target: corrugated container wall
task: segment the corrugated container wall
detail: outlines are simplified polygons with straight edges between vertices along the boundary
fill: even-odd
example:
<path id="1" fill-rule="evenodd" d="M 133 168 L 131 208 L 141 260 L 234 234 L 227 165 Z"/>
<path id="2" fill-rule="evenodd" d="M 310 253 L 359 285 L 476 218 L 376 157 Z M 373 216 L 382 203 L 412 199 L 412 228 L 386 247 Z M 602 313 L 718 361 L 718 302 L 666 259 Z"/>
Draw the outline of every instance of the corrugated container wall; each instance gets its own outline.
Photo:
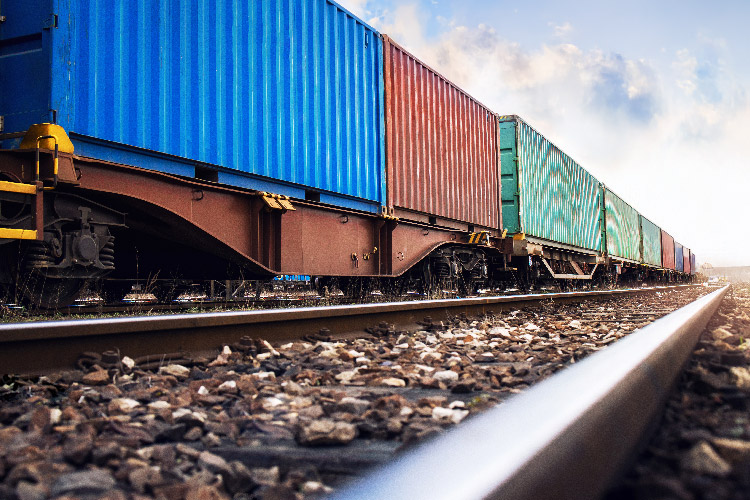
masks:
<path id="1" fill-rule="evenodd" d="M 691 272 L 691 252 L 689 248 L 684 247 L 683 250 L 683 272 L 690 274 Z"/>
<path id="2" fill-rule="evenodd" d="M 673 237 L 666 232 L 667 231 L 661 230 L 662 256 L 662 266 L 667 269 L 675 270 L 675 243 Z"/>
<path id="3" fill-rule="evenodd" d="M 697 273 L 696 264 L 696 258 L 695 254 L 691 252 L 691 274 L 695 275 Z"/>
<path id="4" fill-rule="evenodd" d="M 642 255 L 644 263 L 656 266 L 662 266 L 662 252 L 661 229 L 646 218 L 641 215 L 640 217 L 641 225 L 641 232 L 643 240 L 643 250 Z"/>
<path id="5" fill-rule="evenodd" d="M 637 211 L 608 189 L 605 189 L 606 232 L 607 250 L 609 255 L 636 261 L 641 261 L 640 240 L 640 216 Z"/>
<path id="6" fill-rule="evenodd" d="M 589 173 L 535 130 L 516 116 L 504 116 L 499 118 L 500 155 L 501 160 L 503 226 L 511 233 L 525 233 L 530 236 L 595 251 L 601 251 L 601 188 L 599 182 Z"/>
<path id="7" fill-rule="evenodd" d="M 30 124 L 55 120 L 71 134 L 77 153 L 192 176 L 196 162 L 227 167 L 228 173 L 239 172 L 295 184 L 372 202 L 376 211 L 385 199 L 384 185 L 382 45 L 377 32 L 329 0 L 230 0 L 198 1 L 168 0 L 37 0 L 3 0 L 1 6 L 8 19 L 1 27 L 4 57 L 0 57 L 0 74 L 14 75 L 14 79 L 0 78 L 0 114 L 6 117 L 6 131 L 24 131 Z M 260 188 L 241 174 L 222 176 L 231 182 Z M 58 26 L 43 30 L 43 26 L 55 12 Z M 130 146 L 175 156 L 162 156 L 140 151 Z"/>
<path id="8" fill-rule="evenodd" d="M 500 228 L 499 191 L 496 121 L 493 113 L 384 35 L 384 43 L 388 194 L 389 206 L 492 228 Z"/>
<path id="9" fill-rule="evenodd" d="M 684 268 L 683 250 L 683 246 L 675 240 L 674 244 L 675 250 L 675 270 L 682 272 Z"/>

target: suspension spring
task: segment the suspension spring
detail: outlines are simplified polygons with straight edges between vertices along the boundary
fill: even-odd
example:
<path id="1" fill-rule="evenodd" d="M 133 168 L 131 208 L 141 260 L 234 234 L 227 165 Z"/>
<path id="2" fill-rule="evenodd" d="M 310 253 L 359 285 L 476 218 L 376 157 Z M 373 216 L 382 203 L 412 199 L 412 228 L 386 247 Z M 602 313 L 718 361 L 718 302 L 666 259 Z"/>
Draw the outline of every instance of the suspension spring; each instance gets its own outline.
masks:
<path id="1" fill-rule="evenodd" d="M 103 247 L 100 250 L 99 255 L 99 259 L 101 263 L 105 268 L 110 270 L 115 268 L 114 255 L 115 255 L 114 246 L 114 237 L 110 237 Z"/>
<path id="2" fill-rule="evenodd" d="M 30 270 L 50 267 L 54 262 L 48 247 L 44 241 L 33 241 L 29 243 L 26 254 L 26 269 Z"/>

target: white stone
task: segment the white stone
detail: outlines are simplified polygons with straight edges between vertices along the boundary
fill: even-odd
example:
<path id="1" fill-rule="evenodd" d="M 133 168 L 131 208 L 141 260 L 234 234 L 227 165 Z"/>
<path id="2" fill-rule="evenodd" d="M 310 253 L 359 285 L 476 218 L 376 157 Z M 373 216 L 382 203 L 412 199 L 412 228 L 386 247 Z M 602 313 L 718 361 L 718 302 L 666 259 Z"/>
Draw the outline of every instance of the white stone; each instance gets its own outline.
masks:
<path id="1" fill-rule="evenodd" d="M 171 365 L 164 366 L 159 369 L 159 373 L 173 376 L 177 378 L 187 378 L 190 373 L 190 369 L 184 366 L 176 364 L 169 364 Z"/>
<path id="2" fill-rule="evenodd" d="M 402 379 L 393 377 L 382 379 L 381 384 L 392 387 L 404 387 L 406 386 L 406 382 Z"/>
<path id="3" fill-rule="evenodd" d="M 232 391 L 236 389 L 237 385 L 236 381 L 232 380 L 228 380 L 219 385 L 218 388 L 219 391 Z"/>
<path id="4" fill-rule="evenodd" d="M 158 400 L 160 401 L 155 401 L 148 404 L 148 408 L 155 410 L 167 409 L 171 407 L 171 405 L 168 401 Z"/>
<path id="5" fill-rule="evenodd" d="M 344 384 L 349 383 L 352 379 L 353 377 L 357 375 L 358 371 L 359 370 L 355 369 L 353 370 L 343 371 L 335 376 L 335 379 L 339 381 Z"/>
<path id="6" fill-rule="evenodd" d="M 536 331 L 540 330 L 540 327 L 532 323 L 530 323 L 524 328 L 528 331 Z"/>
<path id="7" fill-rule="evenodd" d="M 226 346 L 223 346 L 222 353 L 223 354 L 227 356 L 232 354 L 232 352 L 229 346 L 228 345 L 224 345 Z"/>
<path id="8" fill-rule="evenodd" d="M 570 328 L 580 329 L 582 327 L 582 323 L 578 320 L 573 320 L 569 322 L 567 326 Z"/>
<path id="9" fill-rule="evenodd" d="M 209 391 L 205 386 L 201 385 L 197 391 L 198 394 L 201 395 L 208 395 L 209 393 Z"/>
<path id="10" fill-rule="evenodd" d="M 253 377 L 257 379 L 266 380 L 272 380 L 270 381 L 276 380 L 276 376 L 274 372 L 257 372 L 252 374 Z"/>
<path id="11" fill-rule="evenodd" d="M 505 338 L 510 338 L 511 336 L 509 331 L 508 328 L 500 327 L 493 327 L 489 332 L 490 335 L 498 335 Z"/>
<path id="12" fill-rule="evenodd" d="M 730 374 L 732 381 L 738 388 L 747 390 L 750 389 L 750 370 L 744 367 L 738 366 L 730 368 Z"/>
<path id="13" fill-rule="evenodd" d="M 394 346 L 396 348 L 401 349 L 405 349 L 409 348 L 409 344 L 407 343 L 402 343 Z"/>
<path id="14" fill-rule="evenodd" d="M 358 364 L 367 364 L 371 361 L 366 357 L 362 356 L 357 358 L 356 358 L 355 362 Z"/>
<path id="15" fill-rule="evenodd" d="M 435 370 L 435 369 L 436 368 L 425 365 L 420 364 L 416 364 L 415 367 L 418 371 L 422 372 L 429 373 Z"/>
<path id="16" fill-rule="evenodd" d="M 303 484 L 301 488 L 301 492 L 305 495 L 320 494 L 328 494 L 333 492 L 333 489 L 319 482 L 315 481 L 308 481 Z"/>
<path id="17" fill-rule="evenodd" d="M 270 352 L 265 352 L 267 353 L 261 353 L 256 356 L 256 359 L 261 360 L 261 361 L 270 359 L 272 355 Z"/>
<path id="18" fill-rule="evenodd" d="M 455 424 L 459 423 L 469 414 L 469 410 L 454 409 L 439 407 L 434 407 L 432 413 L 432 418 L 436 420 L 449 420 Z"/>
<path id="19" fill-rule="evenodd" d="M 50 422 L 53 426 L 59 423 L 61 419 L 62 413 L 61 409 L 55 408 L 51 408 L 50 413 Z"/>
<path id="20" fill-rule="evenodd" d="M 122 364 L 126 367 L 132 370 L 135 366 L 135 361 L 131 358 L 127 356 L 124 356 L 121 361 Z"/>
<path id="21" fill-rule="evenodd" d="M 264 340 L 263 339 L 262 343 L 270 352 L 273 356 L 278 356 L 280 355 L 278 351 L 274 348 L 273 347 L 268 341 Z"/>
<path id="22" fill-rule="evenodd" d="M 264 398 L 261 403 L 264 408 L 266 409 L 270 408 L 274 408 L 278 406 L 283 405 L 284 402 L 280 399 L 275 397 L 267 397 L 269 398 Z"/>
<path id="23" fill-rule="evenodd" d="M 124 413 L 132 410 L 141 405 L 139 402 L 133 399 L 125 398 L 116 398 L 111 401 L 110 405 L 114 406 L 118 410 Z"/>
<path id="24" fill-rule="evenodd" d="M 449 370 L 442 370 L 444 371 L 439 371 L 433 374 L 433 378 L 439 381 L 457 381 L 459 377 L 455 371 Z"/>

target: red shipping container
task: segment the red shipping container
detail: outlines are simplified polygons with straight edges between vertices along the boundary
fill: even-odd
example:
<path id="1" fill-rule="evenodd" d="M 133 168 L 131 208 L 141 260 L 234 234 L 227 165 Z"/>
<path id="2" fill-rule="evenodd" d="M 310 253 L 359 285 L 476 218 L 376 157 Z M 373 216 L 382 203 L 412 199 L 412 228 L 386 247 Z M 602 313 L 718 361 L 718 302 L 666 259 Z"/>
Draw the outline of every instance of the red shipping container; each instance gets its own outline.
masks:
<path id="1" fill-rule="evenodd" d="M 662 230 L 661 232 L 662 248 L 662 266 L 665 268 L 675 270 L 675 254 L 674 239 L 666 231 Z"/>
<path id="2" fill-rule="evenodd" d="M 689 274 L 691 273 L 691 253 L 690 249 L 686 248 L 683 248 L 683 272 Z"/>
<path id="3" fill-rule="evenodd" d="M 427 220 L 432 217 L 495 229 L 501 227 L 499 164 L 497 146 L 497 121 L 494 113 L 392 41 L 384 34 L 385 91 L 388 205 L 398 217 L 416 220 Z"/>

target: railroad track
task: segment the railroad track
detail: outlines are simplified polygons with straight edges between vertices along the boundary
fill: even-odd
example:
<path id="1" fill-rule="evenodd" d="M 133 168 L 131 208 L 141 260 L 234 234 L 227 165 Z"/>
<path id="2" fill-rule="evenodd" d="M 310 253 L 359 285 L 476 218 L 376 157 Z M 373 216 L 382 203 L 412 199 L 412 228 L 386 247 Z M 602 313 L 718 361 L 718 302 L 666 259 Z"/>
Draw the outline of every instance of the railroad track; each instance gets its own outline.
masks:
<path id="1" fill-rule="evenodd" d="M 597 496 L 654 412 L 671 376 L 651 353 L 672 356 L 672 348 L 690 352 L 690 337 L 721 297 L 721 290 L 631 335 L 632 331 L 690 301 L 706 289 L 687 287 L 534 297 L 501 297 L 489 303 L 475 300 L 401 304 L 386 317 L 378 304 L 328 311 L 310 309 L 295 328 L 278 329 L 279 339 L 311 330 L 308 341 L 273 346 L 258 341 L 239 343 L 217 355 L 215 347 L 224 343 L 214 335 L 212 356 L 201 360 L 161 358 L 124 370 L 124 352 L 80 372 L 64 372 L 37 379 L 6 377 L 0 389 L 0 423 L 8 428 L 0 438 L 0 461 L 21 468 L 0 470 L 0 494 L 22 486 L 75 495 L 75 488 L 105 488 L 172 497 L 187 494 L 185 488 L 213 488 L 217 495 L 302 493 L 316 496 L 341 487 L 368 468 L 390 464 L 336 494 L 341 498 L 477 498 L 496 495 L 508 498 L 576 498 Z M 217 312 L 227 338 L 267 331 L 272 319 L 283 324 L 294 311 L 256 311 L 245 317 Z M 11 457 L 4 435 L 18 441 L 26 431 L 29 440 L 43 433 L 45 460 L 56 464 L 53 474 L 36 477 L 33 470 L 48 470 L 38 464 L 32 468 Z M 100 335 L 111 340 L 137 327 L 121 319 L 102 331 L 95 330 L 114 320 L 56 322 L 58 340 L 76 322 L 78 337 L 90 349 L 90 340 Z M 197 314 L 187 318 L 167 317 L 149 327 L 153 336 L 201 325 Z M 369 340 L 346 334 L 386 319 L 399 325 L 414 324 L 416 331 L 405 333 L 390 325 L 377 326 Z M 607 392 L 612 387 L 628 401 L 623 411 Z M 649 368 L 635 367 L 629 360 L 634 357 L 649 360 Z M 331 322 L 344 309 L 350 319 Z M 683 336 L 676 340 L 665 329 L 678 330 Z M 318 330 L 324 321 L 331 330 L 323 335 Z M 582 321 L 585 317 L 598 317 L 598 325 Z M 149 318 L 137 318 L 141 328 Z M 629 400 L 634 390 L 641 400 Z"/>
<path id="2" fill-rule="evenodd" d="M 693 285 L 613 290 L 417 301 L 246 311 L 237 311 L 108 318 L 0 324 L 0 365 L 5 373 L 36 373 L 73 367 L 81 352 L 101 352 L 115 349 L 132 357 L 138 357 L 188 351 L 194 353 L 210 353 L 220 345 L 236 343 L 244 336 L 256 336 L 272 342 L 289 341 L 324 330 L 332 335 L 360 333 L 381 323 L 393 324 L 402 329 L 414 329 L 427 316 L 437 322 L 462 314 L 471 315 L 522 307 L 545 301 L 565 302 L 607 298 L 688 288 Z"/>
<path id="3" fill-rule="evenodd" d="M 338 500 L 365 498 L 409 499 L 414 498 L 476 499 L 480 498 L 561 499 L 596 498 L 602 494 L 628 463 L 657 419 L 680 371 L 691 354 L 699 336 L 718 307 L 726 291 L 725 287 L 644 328 L 615 345 L 539 384 L 528 391 L 478 416 L 439 440 L 431 442 L 387 465 L 333 497 Z"/>

